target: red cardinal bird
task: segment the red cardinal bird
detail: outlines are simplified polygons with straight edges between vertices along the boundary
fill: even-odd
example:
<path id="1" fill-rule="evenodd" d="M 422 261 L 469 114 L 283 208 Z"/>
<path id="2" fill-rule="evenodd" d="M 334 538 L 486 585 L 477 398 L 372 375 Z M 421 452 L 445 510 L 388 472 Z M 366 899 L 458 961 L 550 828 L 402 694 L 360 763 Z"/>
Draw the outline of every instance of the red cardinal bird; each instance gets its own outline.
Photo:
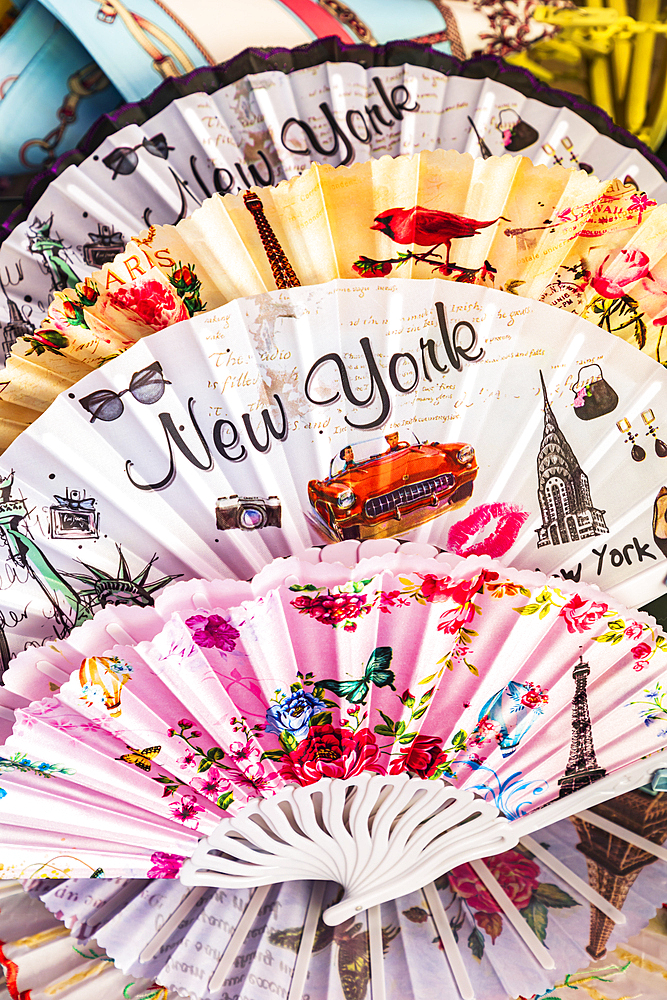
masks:
<path id="1" fill-rule="evenodd" d="M 414 244 L 436 248 L 444 243 L 447 251 L 446 262 L 448 266 L 452 240 L 475 236 L 483 229 L 496 223 L 502 216 L 490 221 L 479 221 L 447 212 L 435 210 L 429 210 L 416 206 L 411 209 L 400 208 L 388 210 L 375 217 L 374 224 L 369 228 L 383 233 L 399 244 Z"/>

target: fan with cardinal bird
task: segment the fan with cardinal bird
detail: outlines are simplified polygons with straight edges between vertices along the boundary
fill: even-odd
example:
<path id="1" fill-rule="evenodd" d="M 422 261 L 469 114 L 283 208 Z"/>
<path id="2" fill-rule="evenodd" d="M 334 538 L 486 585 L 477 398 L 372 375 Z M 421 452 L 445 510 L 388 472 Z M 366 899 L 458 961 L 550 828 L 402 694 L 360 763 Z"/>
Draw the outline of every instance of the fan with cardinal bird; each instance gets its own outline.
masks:
<path id="1" fill-rule="evenodd" d="M 153 227 L 130 242 L 125 251 L 74 290 L 58 292 L 41 327 L 13 349 L 5 370 L 6 382 L 0 402 L 4 442 L 8 442 L 45 408 L 54 394 L 147 334 L 241 296 L 255 295 L 268 288 L 313 284 L 337 275 L 385 280 L 389 275 L 427 279 L 436 274 L 454 281 L 496 287 L 524 298 L 541 299 L 588 318 L 660 359 L 667 298 L 664 225 L 665 209 L 627 183 L 599 181 L 586 173 L 534 166 L 527 158 L 476 159 L 450 151 L 440 150 L 411 157 L 381 158 L 347 168 L 311 167 L 303 174 L 274 188 L 210 198 L 193 216 L 172 227 Z"/>

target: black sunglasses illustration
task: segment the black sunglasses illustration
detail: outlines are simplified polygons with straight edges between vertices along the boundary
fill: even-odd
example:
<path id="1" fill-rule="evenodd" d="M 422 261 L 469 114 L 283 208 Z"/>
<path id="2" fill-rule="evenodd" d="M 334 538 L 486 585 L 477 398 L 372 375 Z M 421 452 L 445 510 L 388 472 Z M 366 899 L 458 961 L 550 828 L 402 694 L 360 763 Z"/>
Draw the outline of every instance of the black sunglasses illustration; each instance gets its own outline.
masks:
<path id="1" fill-rule="evenodd" d="M 130 381 L 129 388 L 117 393 L 108 389 L 100 389 L 79 400 L 83 408 L 91 414 L 91 423 L 98 419 L 109 422 L 115 420 L 121 416 L 124 410 L 124 404 L 121 397 L 129 392 L 137 402 L 148 405 L 156 402 L 164 395 L 165 386 L 173 383 L 163 378 L 163 372 L 160 362 L 155 361 L 143 369 L 133 374 Z"/>
<path id="2" fill-rule="evenodd" d="M 112 181 L 119 175 L 128 175 L 134 172 L 138 165 L 138 155 L 137 150 L 143 148 L 152 155 L 166 160 L 170 152 L 175 148 L 168 145 L 164 134 L 160 133 L 149 139 L 145 138 L 134 147 L 118 147 L 101 160 L 104 165 L 112 171 Z"/>

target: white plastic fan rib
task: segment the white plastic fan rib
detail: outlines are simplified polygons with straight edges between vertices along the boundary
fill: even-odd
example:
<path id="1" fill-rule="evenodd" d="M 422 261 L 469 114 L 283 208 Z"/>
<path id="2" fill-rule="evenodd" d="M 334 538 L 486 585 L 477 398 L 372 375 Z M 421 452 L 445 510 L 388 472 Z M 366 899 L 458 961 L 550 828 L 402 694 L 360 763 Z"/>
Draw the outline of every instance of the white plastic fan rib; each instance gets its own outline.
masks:
<path id="1" fill-rule="evenodd" d="M 340 883 L 345 891 L 341 901 L 324 912 L 325 923 L 335 926 L 360 911 L 420 888 L 457 864 L 504 851 L 518 842 L 510 825 L 493 804 L 480 800 L 471 791 L 457 790 L 439 780 L 423 780 L 402 775 L 379 775 L 367 773 L 344 779 L 325 778 L 308 786 L 289 786 L 271 798 L 247 804 L 236 816 L 223 819 L 211 836 L 199 843 L 181 871 L 181 880 L 187 885 L 213 885 L 223 887 L 251 887 L 275 882 L 308 879 L 325 879 Z"/>

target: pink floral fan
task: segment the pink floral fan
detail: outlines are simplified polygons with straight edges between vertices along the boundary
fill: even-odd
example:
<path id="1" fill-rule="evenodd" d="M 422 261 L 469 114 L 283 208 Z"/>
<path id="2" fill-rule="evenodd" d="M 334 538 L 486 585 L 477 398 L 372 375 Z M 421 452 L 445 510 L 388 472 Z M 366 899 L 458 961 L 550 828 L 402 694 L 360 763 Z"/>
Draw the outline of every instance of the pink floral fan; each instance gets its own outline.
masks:
<path id="1" fill-rule="evenodd" d="M 18 689 L 24 671 L 74 670 L 55 695 L 18 712 L 13 734 L 2 751 L 3 862 L 6 875 L 177 876 L 182 859 L 190 857 L 181 877 L 192 883 L 246 888 L 299 879 L 331 880 L 343 885 L 343 897 L 326 910 L 325 921 L 335 925 L 369 906 L 420 887 L 453 866 L 502 851 L 544 824 L 644 782 L 663 760 L 667 737 L 663 729 L 666 640 L 651 620 L 591 588 L 501 567 L 484 558 L 424 560 L 403 552 L 360 561 L 355 567 L 279 559 L 249 583 L 196 581 L 169 587 L 154 609 L 110 608 L 64 641 L 22 654 L 7 676 Z"/>

